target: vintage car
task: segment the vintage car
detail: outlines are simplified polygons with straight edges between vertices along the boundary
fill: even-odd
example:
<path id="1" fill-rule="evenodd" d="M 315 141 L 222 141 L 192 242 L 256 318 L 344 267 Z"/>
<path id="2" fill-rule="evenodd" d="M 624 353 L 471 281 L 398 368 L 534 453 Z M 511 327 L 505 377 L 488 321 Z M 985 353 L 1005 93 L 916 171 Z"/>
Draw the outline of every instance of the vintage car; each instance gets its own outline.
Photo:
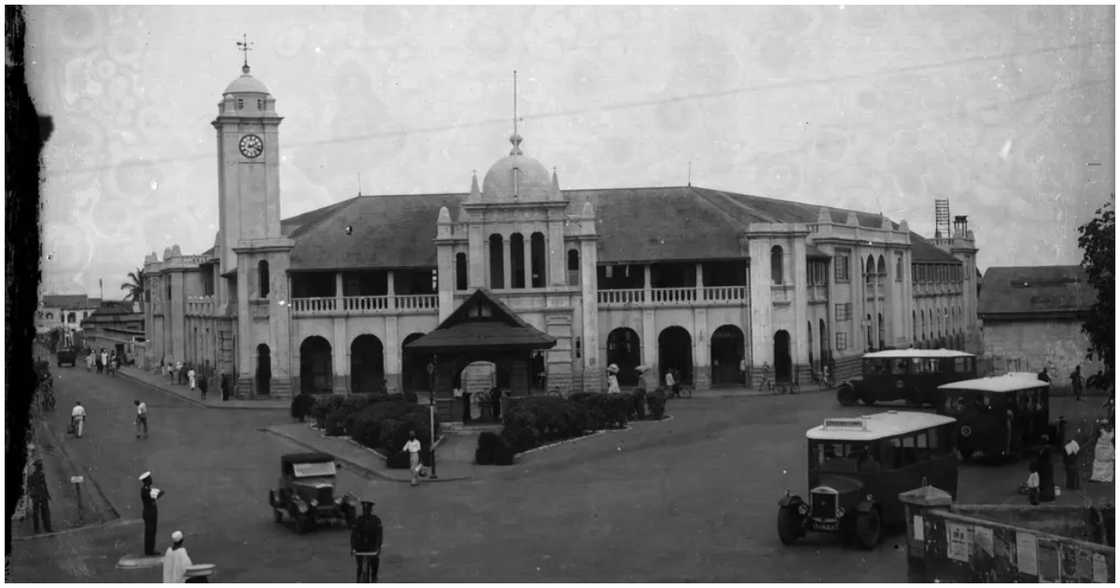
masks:
<path id="1" fill-rule="evenodd" d="M 1020 372 L 943 384 L 938 389 L 937 412 L 957 419 L 957 449 L 964 460 L 977 455 L 988 461 L 1000 461 L 1013 460 L 1042 444 L 1042 435 L 1050 435 L 1051 442 L 1059 442 L 1055 427 L 1049 421 L 1049 383 L 1038 379 L 1036 374 Z"/>
<path id="2" fill-rule="evenodd" d="M 323 453 L 297 453 L 282 455 L 281 460 L 281 474 L 278 490 L 269 490 L 269 502 L 276 522 L 283 522 L 285 518 L 294 523 L 300 533 L 310 532 L 319 522 L 344 522 L 349 528 L 355 519 L 359 503 L 358 499 L 351 495 L 335 496 L 336 463 L 331 455 Z"/>
<path id="3" fill-rule="evenodd" d="M 868 405 L 886 401 L 905 400 L 907 405 L 913 406 L 932 405 L 936 400 L 937 386 L 949 382 L 975 378 L 977 374 L 976 359 L 974 355 L 960 351 L 943 349 L 912 349 L 890 350 L 866 353 L 862 357 L 862 374 L 839 384 L 836 398 L 841 405 L 850 406 L 859 402 Z"/>
<path id="4" fill-rule="evenodd" d="M 72 347 L 65 346 L 58 348 L 56 354 L 57 366 L 61 367 L 64 364 L 68 364 L 72 367 L 76 366 L 77 356 L 77 350 Z"/>
<path id="5" fill-rule="evenodd" d="M 879 542 L 884 528 L 905 523 L 904 505 L 897 499 L 900 493 L 930 484 L 956 497 L 958 461 L 953 446 L 954 419 L 948 416 L 919 412 L 888 411 L 872 415 L 850 418 L 827 418 L 822 425 L 808 430 L 808 500 L 787 490 L 779 502 L 777 523 L 779 539 L 789 546 L 808 531 L 840 532 L 846 539 L 855 539 L 862 548 L 871 549 Z"/>

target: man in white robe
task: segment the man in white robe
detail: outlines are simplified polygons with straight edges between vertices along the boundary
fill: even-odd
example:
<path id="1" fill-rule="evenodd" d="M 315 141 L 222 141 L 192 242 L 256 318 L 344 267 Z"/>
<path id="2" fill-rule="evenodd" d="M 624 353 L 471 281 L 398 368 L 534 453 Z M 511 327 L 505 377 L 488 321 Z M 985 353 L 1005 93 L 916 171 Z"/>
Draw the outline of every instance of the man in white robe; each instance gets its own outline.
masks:
<path id="1" fill-rule="evenodd" d="M 185 582 L 186 578 L 185 574 L 187 569 L 192 563 L 183 544 L 183 535 L 181 531 L 176 531 L 172 533 L 173 545 L 167 549 L 164 556 L 163 563 L 163 583 L 180 583 Z"/>

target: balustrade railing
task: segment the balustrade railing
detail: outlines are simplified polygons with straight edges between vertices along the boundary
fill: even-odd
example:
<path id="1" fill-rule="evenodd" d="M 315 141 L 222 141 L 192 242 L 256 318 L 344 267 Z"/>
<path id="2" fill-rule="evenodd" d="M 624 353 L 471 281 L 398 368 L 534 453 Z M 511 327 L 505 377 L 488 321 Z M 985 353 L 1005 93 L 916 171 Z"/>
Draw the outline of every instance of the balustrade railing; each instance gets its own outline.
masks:
<path id="1" fill-rule="evenodd" d="M 606 306 L 640 304 L 645 302 L 644 289 L 613 289 L 611 290 L 599 290 L 597 294 L 599 304 Z"/>
<path id="2" fill-rule="evenodd" d="M 389 309 L 390 297 L 386 295 L 370 295 L 368 296 L 345 296 L 342 298 L 343 302 L 343 309 L 348 312 L 363 311 L 375 311 Z"/>
<path id="3" fill-rule="evenodd" d="M 695 287 L 680 287 L 676 288 L 654 288 L 650 290 L 651 296 L 651 302 L 665 304 L 665 303 L 672 304 L 690 303 L 696 301 L 697 292 Z"/>
<path id="4" fill-rule="evenodd" d="M 334 297 L 311 297 L 307 298 L 293 298 L 291 302 L 291 308 L 294 313 L 304 313 L 308 314 L 321 313 L 329 313 L 338 311 L 337 299 Z"/>
<path id="5" fill-rule="evenodd" d="M 707 302 L 721 301 L 728 302 L 741 302 L 745 300 L 746 296 L 746 286 L 709 286 L 702 288 L 703 296 L 703 300 Z"/>
<path id="6" fill-rule="evenodd" d="M 399 295 L 395 296 L 395 308 L 399 310 L 438 310 L 438 294 L 421 294 L 419 295 Z"/>
<path id="7" fill-rule="evenodd" d="M 184 313 L 188 315 L 209 315 L 213 313 L 214 304 L 213 297 L 188 297 L 185 301 Z"/>

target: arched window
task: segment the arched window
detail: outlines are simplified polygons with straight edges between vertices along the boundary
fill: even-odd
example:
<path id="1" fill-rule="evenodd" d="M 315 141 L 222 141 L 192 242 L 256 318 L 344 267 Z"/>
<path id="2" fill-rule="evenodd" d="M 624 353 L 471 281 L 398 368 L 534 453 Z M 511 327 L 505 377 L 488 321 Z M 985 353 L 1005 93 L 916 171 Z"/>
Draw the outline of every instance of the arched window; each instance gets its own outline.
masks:
<path id="1" fill-rule="evenodd" d="M 244 105 L 244 103 L 243 99 L 239 98 L 237 100 L 237 109 L 239 110 L 243 109 Z"/>
<path id="2" fill-rule="evenodd" d="M 257 99 L 257 109 L 259 110 L 263 110 L 264 108 L 263 103 L 263 99 Z"/>
<path id="3" fill-rule="evenodd" d="M 865 282 L 870 283 L 874 280 L 875 268 L 875 261 L 873 256 L 869 255 L 866 261 L 864 268 Z"/>
<path id="4" fill-rule="evenodd" d="M 783 276 L 784 257 L 782 248 L 776 245 L 772 247 L 771 254 L 771 273 L 772 283 L 776 285 L 780 285 L 784 283 Z"/>
<path id="5" fill-rule="evenodd" d="M 900 254 L 896 256 L 896 271 L 895 282 L 901 282 L 903 278 L 903 256 Z"/>
<path id="6" fill-rule="evenodd" d="M 538 288 L 545 286 L 546 265 L 545 246 L 545 241 L 543 233 L 536 232 L 531 235 L 530 253 L 531 265 L 531 287 Z"/>
<path id="7" fill-rule="evenodd" d="M 262 260 L 258 264 L 258 286 L 259 298 L 268 298 L 270 282 L 269 269 L 268 261 Z"/>
<path id="8" fill-rule="evenodd" d="M 53 320 L 53 314 L 52 312 L 48 312 L 47 314 L 46 312 L 46 319 L 51 320 Z"/>
<path id="9" fill-rule="evenodd" d="M 510 265 L 511 271 L 510 288 L 526 288 L 525 272 L 524 239 L 520 233 L 513 233 L 510 237 Z"/>
<path id="10" fill-rule="evenodd" d="M 878 261 L 877 269 L 877 273 L 881 279 L 885 278 L 887 272 L 885 262 L 885 258 L 880 254 Z"/>
<path id="11" fill-rule="evenodd" d="M 567 253 L 567 259 L 568 285 L 578 285 L 580 278 L 580 266 L 579 251 L 576 249 L 570 249 Z"/>
<path id="12" fill-rule="evenodd" d="M 490 287 L 494 289 L 500 289 L 504 288 L 504 263 L 503 240 L 501 234 L 493 234 L 489 237 L 490 277 Z"/>
<path id="13" fill-rule="evenodd" d="M 456 254 L 456 286 L 457 290 L 466 290 L 468 286 L 467 265 L 466 253 L 461 252 Z"/>

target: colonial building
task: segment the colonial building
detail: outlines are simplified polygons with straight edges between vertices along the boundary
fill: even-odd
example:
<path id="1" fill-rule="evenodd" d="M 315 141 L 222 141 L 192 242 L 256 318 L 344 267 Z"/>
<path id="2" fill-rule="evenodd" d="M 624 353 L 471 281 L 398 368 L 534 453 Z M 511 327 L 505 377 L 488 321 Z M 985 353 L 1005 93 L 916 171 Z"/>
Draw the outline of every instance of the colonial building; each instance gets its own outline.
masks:
<path id="1" fill-rule="evenodd" d="M 97 350 L 104 349 L 115 350 L 129 362 L 134 360 L 138 351 L 142 352 L 145 333 L 143 321 L 145 316 L 140 310 L 140 304 L 127 302 L 104 302 L 98 309 L 82 321 L 83 344 L 90 349 Z"/>
<path id="2" fill-rule="evenodd" d="M 99 307 L 101 300 L 96 298 L 89 298 L 84 294 L 72 294 L 66 295 L 48 294 L 41 297 L 35 319 L 36 333 L 46 333 L 56 328 L 60 328 L 67 332 L 82 330 L 81 322 L 89 316 Z"/>
<path id="3" fill-rule="evenodd" d="M 391 390 L 428 388 L 430 357 L 406 348 L 448 320 L 460 331 L 471 312 L 455 313 L 467 299 L 478 300 L 477 314 L 500 314 L 514 329 L 530 329 L 541 346 L 532 350 L 535 376 L 527 385 L 564 391 L 600 389 L 608 363 L 620 365 L 622 384 L 634 383 L 634 366 L 645 363 L 660 371 L 674 368 L 697 387 L 757 385 L 763 364 L 771 365 L 778 379 L 808 381 L 823 361 L 834 361 L 837 376 L 855 368 L 864 350 L 915 345 L 978 349 L 974 240 L 961 216 L 950 235 L 930 242 L 882 215 L 695 187 L 561 190 L 558 174 L 525 154 L 516 131 L 509 151 L 464 193 L 358 196 L 290 218 L 281 217 L 278 165 L 280 118 L 270 91 L 245 68 L 223 93 L 216 119 L 220 225 L 212 250 L 184 256 L 177 246 L 146 258 L 143 270 L 149 365 L 180 360 L 211 366 L 235 379 L 239 396 L 284 395 L 294 392 L 359 392 L 385 385 Z M 498 383 L 526 382 L 498 366 Z"/>
<path id="4" fill-rule="evenodd" d="M 1039 371 L 1048 367 L 1055 387 L 1070 386 L 1069 375 L 1080 364 L 1083 377 L 1087 378 L 1105 367 L 1102 362 L 1088 360 L 1086 354 L 1091 342 L 1081 328 L 1096 298 L 1096 291 L 1088 281 L 1087 276 L 1081 266 L 1036 266 L 1032 267 L 989 267 L 983 276 L 978 313 L 982 323 L 983 351 L 993 371 Z"/>

